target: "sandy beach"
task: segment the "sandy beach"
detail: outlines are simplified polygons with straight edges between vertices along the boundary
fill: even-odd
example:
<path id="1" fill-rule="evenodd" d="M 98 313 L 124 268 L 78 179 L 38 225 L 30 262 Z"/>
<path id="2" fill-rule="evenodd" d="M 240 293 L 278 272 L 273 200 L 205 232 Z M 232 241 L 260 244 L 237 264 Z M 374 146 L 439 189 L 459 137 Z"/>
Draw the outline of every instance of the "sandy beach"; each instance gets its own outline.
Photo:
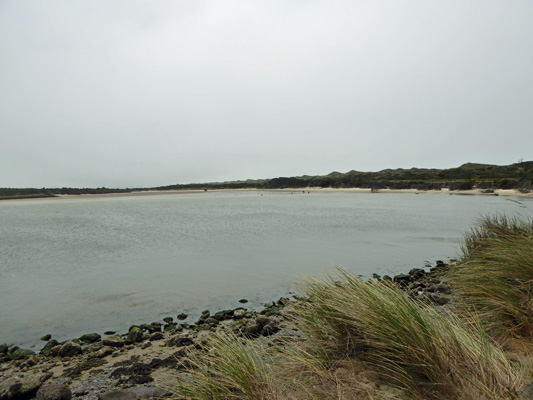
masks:
<path id="1" fill-rule="evenodd" d="M 47 200 L 54 199 L 74 199 L 101 198 L 124 197 L 134 197 L 159 195 L 194 194 L 221 192 L 253 192 L 310 193 L 357 193 L 382 194 L 393 193 L 416 194 L 437 194 L 460 195 L 508 196 L 525 197 L 533 198 L 533 193 L 524 193 L 514 189 L 497 189 L 492 193 L 488 193 L 481 189 L 463 190 L 450 191 L 446 188 L 441 190 L 396 189 L 383 189 L 373 190 L 369 188 L 331 188 L 312 187 L 308 188 L 261 189 L 210 189 L 206 191 L 202 190 L 155 190 L 137 191 L 126 193 L 91 194 L 73 195 L 60 195 L 55 197 L 43 198 L 16 199 L 20 201 Z"/>

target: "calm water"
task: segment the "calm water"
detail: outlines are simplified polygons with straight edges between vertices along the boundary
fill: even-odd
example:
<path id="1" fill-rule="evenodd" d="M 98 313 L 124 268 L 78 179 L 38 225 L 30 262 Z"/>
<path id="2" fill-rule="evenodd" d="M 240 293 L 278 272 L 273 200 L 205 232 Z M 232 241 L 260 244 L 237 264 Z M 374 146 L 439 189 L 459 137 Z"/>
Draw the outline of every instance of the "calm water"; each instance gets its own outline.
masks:
<path id="1" fill-rule="evenodd" d="M 336 265 L 360 275 L 393 274 L 424 266 L 425 261 L 445 260 L 457 256 L 462 236 L 481 215 L 499 212 L 525 215 L 530 211 L 506 197 L 464 196 L 440 194 L 290 193 L 248 191 L 104 198 L 52 199 L 0 202 L 0 342 L 39 346 L 38 338 L 47 332 L 60 340 L 95 331 L 101 333 L 107 330 L 126 331 L 130 324 L 158 320 L 185 311 L 196 315 L 206 307 L 212 310 L 238 306 L 242 297 L 249 299 L 248 307 L 253 308 L 267 301 L 287 294 L 302 277 L 333 271 Z M 518 199 L 531 208 L 531 201 Z"/>

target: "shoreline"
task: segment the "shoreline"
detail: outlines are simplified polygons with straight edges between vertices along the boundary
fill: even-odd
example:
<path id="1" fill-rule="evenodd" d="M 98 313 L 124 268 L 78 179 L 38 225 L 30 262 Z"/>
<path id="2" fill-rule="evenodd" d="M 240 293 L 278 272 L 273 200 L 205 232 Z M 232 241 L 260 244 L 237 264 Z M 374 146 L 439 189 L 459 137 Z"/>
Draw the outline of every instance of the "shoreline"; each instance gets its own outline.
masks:
<path id="1" fill-rule="evenodd" d="M 450 190 L 446 188 L 439 190 L 397 189 L 344 188 L 334 188 L 309 187 L 305 188 L 260 189 L 210 189 L 206 190 L 200 189 L 167 190 L 155 190 L 137 191 L 122 193 L 86 194 L 82 194 L 78 195 L 74 194 L 47 196 L 40 197 L 10 198 L 1 198 L 0 201 L 25 201 L 44 200 L 83 199 L 120 198 L 121 197 L 139 197 L 163 195 L 186 195 L 208 193 L 256 192 L 261 193 L 297 193 L 301 192 L 306 194 L 319 193 L 355 193 L 378 194 L 441 194 L 456 195 L 479 196 L 509 196 L 527 198 L 533 198 L 533 192 L 522 192 L 516 189 L 499 189 L 489 192 L 483 189 L 457 190 Z"/>
<path id="2" fill-rule="evenodd" d="M 184 322 L 193 315 L 182 314 L 155 322 L 131 326 L 126 333 L 108 332 L 103 334 L 89 333 L 77 338 L 58 342 L 50 336 L 44 337 L 45 346 L 37 352 L 13 346 L 0 345 L 0 400 L 29 399 L 50 387 L 70 393 L 73 399 L 88 400 L 114 400 L 118 398 L 151 398 L 168 396 L 169 380 L 185 372 L 190 362 L 191 353 L 198 352 L 210 337 L 218 332 L 230 330 L 242 340 L 254 340 L 264 346 L 271 346 L 279 342 L 296 342 L 304 340 L 304 333 L 291 323 L 289 316 L 292 304 L 303 300 L 297 296 L 285 297 L 264 304 L 260 310 L 254 311 L 247 309 L 247 299 L 239 300 L 241 307 L 213 312 L 205 310 L 197 321 Z M 423 291 L 435 306 L 442 306 L 452 301 L 447 285 L 442 283 L 441 274 L 449 267 L 443 261 L 436 261 L 435 266 L 424 268 L 414 268 L 407 273 L 401 273 L 393 277 L 373 275 L 375 280 L 388 280 L 410 296 L 420 296 L 419 291 Z M 148 396 L 136 397 L 139 393 Z M 418 286 L 423 282 L 424 290 Z"/>

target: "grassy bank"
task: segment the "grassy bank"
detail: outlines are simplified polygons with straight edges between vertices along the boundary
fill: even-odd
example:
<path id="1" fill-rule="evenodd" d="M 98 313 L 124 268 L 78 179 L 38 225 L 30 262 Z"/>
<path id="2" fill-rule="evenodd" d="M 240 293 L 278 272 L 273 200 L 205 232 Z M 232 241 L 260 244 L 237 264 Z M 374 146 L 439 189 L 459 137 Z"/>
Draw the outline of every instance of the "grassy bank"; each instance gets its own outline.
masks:
<path id="1" fill-rule="evenodd" d="M 453 301 L 450 305 L 437 307 L 425 298 L 413 297 L 391 282 L 384 280 L 364 281 L 343 271 L 324 279 L 311 279 L 303 285 L 304 298 L 293 305 L 289 318 L 302 335 L 301 340 L 289 340 L 267 345 L 222 332 L 209 338 L 200 351 L 191 351 L 187 373 L 180 373 L 170 388 L 178 399 L 442 399 L 515 399 L 521 387 L 530 381 L 530 363 L 527 351 L 509 354 L 507 344 L 509 339 L 520 342 L 524 349 L 530 346 L 533 332 L 533 231 L 530 221 L 489 216 L 465 236 L 462 259 L 450 267 L 442 278 L 453 286 Z"/>

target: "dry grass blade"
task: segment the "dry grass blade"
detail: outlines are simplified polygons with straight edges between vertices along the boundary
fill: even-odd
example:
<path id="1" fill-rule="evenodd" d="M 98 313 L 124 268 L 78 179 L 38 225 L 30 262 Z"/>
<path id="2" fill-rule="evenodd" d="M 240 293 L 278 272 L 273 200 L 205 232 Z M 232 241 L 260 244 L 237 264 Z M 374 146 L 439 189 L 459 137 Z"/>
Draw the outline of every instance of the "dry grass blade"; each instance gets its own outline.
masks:
<path id="1" fill-rule="evenodd" d="M 359 357 L 373 362 L 397 380 L 399 384 L 408 388 L 416 395 L 426 396 L 437 394 L 460 398 L 466 393 L 473 393 L 473 397 L 502 398 L 511 397 L 520 384 L 520 377 L 511 366 L 500 349 L 494 346 L 482 330 L 464 324 L 452 315 L 443 314 L 430 307 L 422 306 L 394 287 L 381 282 L 364 282 L 353 276 L 341 271 L 340 281 L 328 280 L 312 280 L 304 288 L 311 301 L 296 306 L 295 317 L 300 326 L 315 340 L 314 346 L 326 350 L 331 358 Z"/>
<path id="2" fill-rule="evenodd" d="M 484 218 L 465 238 L 462 260 L 451 272 L 450 278 L 463 305 L 479 314 L 486 328 L 497 338 L 516 336 L 533 339 L 533 230 L 531 222 L 499 216 Z"/>
<path id="3" fill-rule="evenodd" d="M 240 339 L 233 334 L 228 332 L 215 334 L 209 339 L 204 352 L 190 354 L 191 366 L 189 374 L 179 381 L 174 391 L 185 399 L 209 400 L 224 399 L 275 400 L 279 398 L 274 388 L 272 373 L 266 361 L 267 356 L 262 352 L 251 342 L 242 343 Z"/>

